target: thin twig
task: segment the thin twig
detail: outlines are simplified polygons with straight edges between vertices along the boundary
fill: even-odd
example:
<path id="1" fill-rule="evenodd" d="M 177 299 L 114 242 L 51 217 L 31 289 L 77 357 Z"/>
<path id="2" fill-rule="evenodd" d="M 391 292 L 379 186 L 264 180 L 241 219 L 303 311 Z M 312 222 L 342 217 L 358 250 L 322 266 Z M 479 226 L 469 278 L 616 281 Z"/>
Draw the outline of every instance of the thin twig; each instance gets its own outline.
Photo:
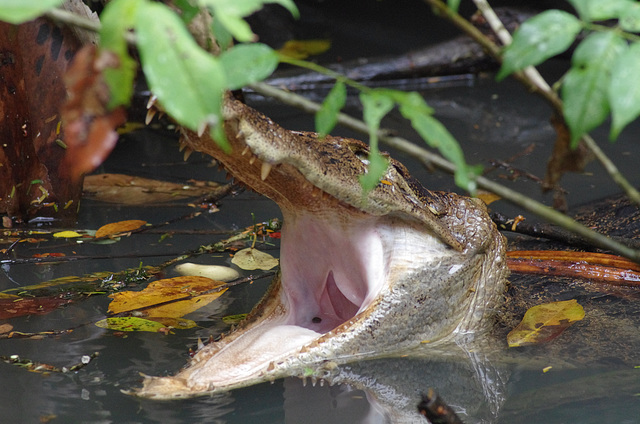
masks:
<path id="1" fill-rule="evenodd" d="M 44 16 L 50 19 L 54 22 L 72 26 L 94 32 L 96 33 L 100 31 L 101 27 L 100 21 L 92 20 L 62 9 L 55 8 L 45 12 Z"/>
<path id="2" fill-rule="evenodd" d="M 479 187 L 488 190 L 513 203 L 547 220 L 581 236 L 597 247 L 609 250 L 640 263 L 640 251 L 628 247 L 590 229 L 561 213 L 516 191 L 483 177 L 478 177 L 476 181 Z M 380 140 L 389 146 L 408 154 L 426 164 L 435 166 L 450 173 L 454 173 L 456 168 L 454 164 L 439 156 L 401 137 L 391 136 L 389 130 L 381 129 L 379 134 Z M 309 113 L 314 113 L 321 108 L 319 104 L 294 93 L 284 91 L 264 83 L 255 83 L 249 87 L 259 93 L 276 99 L 291 106 L 297 107 Z M 368 127 L 364 122 L 340 112 L 337 120 L 341 125 L 364 134 L 368 134 Z"/>

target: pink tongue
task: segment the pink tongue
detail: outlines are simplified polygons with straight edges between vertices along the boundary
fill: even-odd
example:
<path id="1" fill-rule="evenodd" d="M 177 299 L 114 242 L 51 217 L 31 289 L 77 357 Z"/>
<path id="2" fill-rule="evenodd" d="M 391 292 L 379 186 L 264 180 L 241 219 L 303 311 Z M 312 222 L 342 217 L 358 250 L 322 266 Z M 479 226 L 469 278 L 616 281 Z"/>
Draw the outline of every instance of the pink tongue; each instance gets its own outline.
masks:
<path id="1" fill-rule="evenodd" d="M 336 283 L 333 272 L 330 272 L 328 276 L 325 290 L 328 296 L 327 300 L 337 316 L 343 321 L 345 321 L 353 317 L 358 312 L 359 306 L 353 303 L 341 292 Z M 325 296 L 323 293 L 323 302 Z"/>

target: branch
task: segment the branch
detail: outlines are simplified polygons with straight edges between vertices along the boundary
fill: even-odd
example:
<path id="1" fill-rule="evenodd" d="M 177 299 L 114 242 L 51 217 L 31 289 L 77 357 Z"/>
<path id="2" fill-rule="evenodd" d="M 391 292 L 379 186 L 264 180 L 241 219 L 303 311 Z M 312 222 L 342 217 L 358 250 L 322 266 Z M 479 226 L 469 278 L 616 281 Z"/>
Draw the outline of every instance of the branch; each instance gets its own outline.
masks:
<path id="1" fill-rule="evenodd" d="M 440 0 L 423 0 L 431 6 L 441 15 L 446 18 L 486 49 L 489 54 L 500 63 L 502 62 L 501 49 L 460 15 L 453 11 Z M 531 66 L 520 72 L 513 73 L 513 77 L 524 85 L 528 90 L 539 94 L 558 112 L 559 116 L 564 116 L 563 112 L 562 101 L 535 68 Z M 582 140 L 591 151 L 614 181 L 624 190 L 630 199 L 640 206 L 640 194 L 621 173 L 615 165 L 603 152 L 589 135 L 585 135 Z M 505 46 L 511 44 L 511 36 L 506 29 L 486 0 L 473 0 L 476 5 L 491 27 L 501 40 Z"/>
<path id="2" fill-rule="evenodd" d="M 528 211 L 581 236 L 597 247 L 611 251 L 640 263 L 640 250 L 635 250 L 604 235 L 597 233 L 567 216 L 516 191 L 483 177 L 478 177 L 476 181 L 479 187 L 492 192 Z M 435 166 L 450 173 L 454 173 L 456 168 L 454 164 L 404 138 L 390 135 L 391 131 L 382 128 L 379 132 L 379 140 L 391 147 L 408 154 L 427 165 Z M 321 108 L 319 104 L 294 93 L 284 91 L 264 83 L 250 84 L 250 88 L 263 95 L 274 98 L 284 103 L 301 109 L 309 113 L 315 113 Z M 367 125 L 362 121 L 340 112 L 338 116 L 338 122 L 343 126 L 364 134 L 369 132 Z"/>

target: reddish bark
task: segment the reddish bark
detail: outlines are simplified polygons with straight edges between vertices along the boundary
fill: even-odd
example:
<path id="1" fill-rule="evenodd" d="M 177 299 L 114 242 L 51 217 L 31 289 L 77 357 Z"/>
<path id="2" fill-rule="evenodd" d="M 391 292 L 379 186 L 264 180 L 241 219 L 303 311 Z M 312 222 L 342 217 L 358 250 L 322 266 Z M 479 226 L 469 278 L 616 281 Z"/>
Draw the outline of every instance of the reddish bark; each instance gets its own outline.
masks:
<path id="1" fill-rule="evenodd" d="M 67 97 L 62 76 L 79 45 L 75 37 L 68 31 L 40 18 L 18 26 L 0 22 L 0 213 L 5 213 L 19 220 L 27 220 L 36 217 L 51 217 L 65 221 L 74 220 L 81 192 L 81 181 L 72 181 L 61 173 L 65 149 L 61 146 L 64 135 L 60 127 L 60 107 Z"/>

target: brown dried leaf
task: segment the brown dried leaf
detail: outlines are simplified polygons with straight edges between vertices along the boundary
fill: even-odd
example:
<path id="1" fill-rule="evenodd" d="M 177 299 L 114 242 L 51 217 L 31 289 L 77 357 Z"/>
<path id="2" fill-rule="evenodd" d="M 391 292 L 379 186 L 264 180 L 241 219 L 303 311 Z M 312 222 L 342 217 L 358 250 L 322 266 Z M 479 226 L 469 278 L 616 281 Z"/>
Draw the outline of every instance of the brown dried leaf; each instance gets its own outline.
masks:
<path id="1" fill-rule="evenodd" d="M 213 182 L 191 182 L 187 185 L 121 174 L 99 174 L 85 176 L 83 189 L 86 196 L 99 201 L 129 205 L 143 205 L 207 196 L 217 196 L 229 188 Z"/>
<path id="2" fill-rule="evenodd" d="M 30 298 L 23 298 L 19 300 L 0 298 L 0 319 L 6 319 L 28 315 L 44 315 L 64 305 L 71 303 L 72 299 L 63 299 L 58 296 L 51 296 L 53 297 Z"/>
<path id="3" fill-rule="evenodd" d="M 99 238 L 117 234 L 126 233 L 137 229 L 146 224 L 148 222 L 141 220 L 124 220 L 126 221 L 121 221 L 104 225 L 97 230 L 94 237 Z"/>
<path id="4" fill-rule="evenodd" d="M 84 174 L 93 171 L 106 157 L 114 147 L 118 137 L 115 128 L 125 123 L 126 115 L 124 107 L 119 107 L 112 110 L 106 109 L 110 99 L 110 93 L 101 73 L 108 67 L 116 67 L 118 59 L 116 55 L 107 51 L 102 51 L 98 54 L 95 46 L 89 45 L 82 48 L 76 55 L 69 69 L 65 75 L 65 81 L 68 91 L 68 99 L 62 110 L 62 117 L 65 127 L 65 137 L 64 141 L 67 147 L 67 153 L 65 159 L 66 169 L 73 181 L 79 181 Z"/>

